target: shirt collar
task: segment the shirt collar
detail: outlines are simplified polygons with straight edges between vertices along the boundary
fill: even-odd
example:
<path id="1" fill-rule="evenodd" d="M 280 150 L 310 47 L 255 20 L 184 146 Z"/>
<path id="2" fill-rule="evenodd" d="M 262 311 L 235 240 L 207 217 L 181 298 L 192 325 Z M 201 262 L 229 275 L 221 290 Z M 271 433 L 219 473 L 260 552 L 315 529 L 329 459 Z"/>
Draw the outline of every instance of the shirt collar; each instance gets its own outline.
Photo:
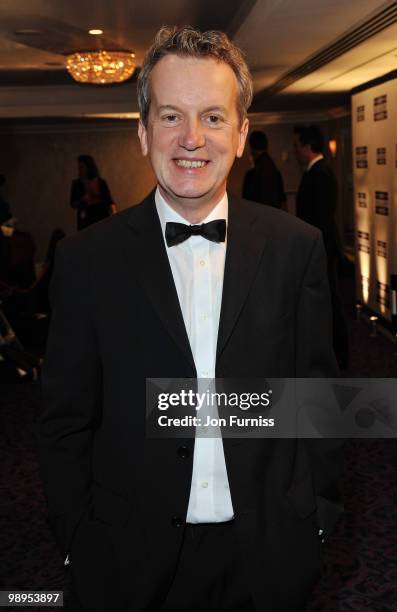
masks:
<path id="1" fill-rule="evenodd" d="M 315 164 L 319 161 L 324 158 L 324 155 L 320 154 L 319 155 L 312 159 L 309 163 L 306 169 L 306 171 L 309 171 L 312 167 Z"/>
<path id="2" fill-rule="evenodd" d="M 158 185 L 155 194 L 155 203 L 161 226 L 163 235 L 165 238 L 165 227 L 167 222 L 175 222 L 187 224 L 189 225 L 189 222 L 172 208 L 167 203 L 161 194 Z M 228 199 L 226 191 L 222 198 L 218 203 L 201 223 L 206 223 L 213 220 L 220 219 L 225 219 L 227 223 L 228 215 Z"/>

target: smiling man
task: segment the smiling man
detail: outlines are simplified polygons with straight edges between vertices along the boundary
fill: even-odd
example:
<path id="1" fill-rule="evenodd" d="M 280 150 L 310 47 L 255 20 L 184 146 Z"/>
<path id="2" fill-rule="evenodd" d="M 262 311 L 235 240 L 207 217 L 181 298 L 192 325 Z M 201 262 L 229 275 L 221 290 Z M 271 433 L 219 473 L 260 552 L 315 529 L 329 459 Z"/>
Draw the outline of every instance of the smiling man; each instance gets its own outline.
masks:
<path id="1" fill-rule="evenodd" d="M 239 115 L 236 101 L 238 97 L 238 82 L 231 66 L 212 57 L 187 57 L 170 54 L 163 57 L 154 67 L 151 74 L 150 107 L 145 123 L 140 122 L 139 133 L 144 156 L 149 154 L 158 182 L 160 195 L 178 213 L 192 224 L 201 222 L 225 196 L 227 178 L 236 157 L 242 156 L 248 129 L 248 119 Z M 250 95 L 250 88 L 245 95 Z"/>
<path id="2" fill-rule="evenodd" d="M 140 204 L 63 241 L 58 248 L 52 291 L 53 314 L 43 375 L 44 405 L 39 421 L 42 472 L 48 497 L 51 524 L 70 571 L 69 610 L 152 612 L 291 612 L 302 610 L 322 566 L 322 542 L 337 514 L 339 461 L 335 444 L 295 439 L 151 439 L 145 437 L 145 378 L 244 378 L 332 376 L 336 374 L 331 338 L 330 304 L 321 232 L 276 209 L 233 198 L 227 191 L 227 179 L 235 158 L 242 156 L 248 129 L 247 111 L 252 99 L 252 81 L 240 50 L 222 32 L 162 27 L 146 56 L 137 82 L 140 111 L 139 135 L 143 154 L 149 156 L 158 182 L 157 188 Z"/>

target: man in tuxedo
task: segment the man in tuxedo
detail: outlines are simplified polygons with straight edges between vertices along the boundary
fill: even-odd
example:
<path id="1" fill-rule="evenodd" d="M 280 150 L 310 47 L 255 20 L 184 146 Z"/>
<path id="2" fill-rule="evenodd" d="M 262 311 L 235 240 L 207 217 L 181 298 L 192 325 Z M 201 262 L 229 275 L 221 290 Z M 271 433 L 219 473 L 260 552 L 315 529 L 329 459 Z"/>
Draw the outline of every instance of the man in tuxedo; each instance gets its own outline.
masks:
<path id="1" fill-rule="evenodd" d="M 304 170 L 296 198 L 296 213 L 299 218 L 321 230 L 327 255 L 327 271 L 331 291 L 333 315 L 333 337 L 334 349 L 341 369 L 346 369 L 348 365 L 348 334 L 339 294 L 337 272 L 337 264 L 341 257 L 340 247 L 337 227 L 335 218 L 338 198 L 338 189 L 336 177 L 324 158 L 324 138 L 320 129 L 316 126 L 299 126 L 294 129 L 294 151 L 298 162 L 303 166 Z"/>
<path id="2" fill-rule="evenodd" d="M 267 609 L 276 612 L 302 610 L 322 567 L 322 543 L 338 512 L 339 451 L 330 440 L 213 438 L 153 439 L 145 436 L 145 378 L 242 378 L 334 376 L 336 367 L 331 345 L 330 304 L 321 232 L 276 209 L 231 197 L 225 187 L 234 159 L 242 155 L 248 128 L 247 112 L 252 96 L 251 78 L 241 52 L 223 33 L 185 28 L 162 28 L 147 54 L 137 83 L 140 109 L 139 136 L 143 154 L 149 157 L 159 185 L 143 202 L 62 241 L 58 248 L 51 293 L 53 313 L 43 374 L 44 405 L 39 421 L 42 472 L 49 503 L 50 521 L 71 576 L 70 610 L 150 612 L 244 612 Z"/>

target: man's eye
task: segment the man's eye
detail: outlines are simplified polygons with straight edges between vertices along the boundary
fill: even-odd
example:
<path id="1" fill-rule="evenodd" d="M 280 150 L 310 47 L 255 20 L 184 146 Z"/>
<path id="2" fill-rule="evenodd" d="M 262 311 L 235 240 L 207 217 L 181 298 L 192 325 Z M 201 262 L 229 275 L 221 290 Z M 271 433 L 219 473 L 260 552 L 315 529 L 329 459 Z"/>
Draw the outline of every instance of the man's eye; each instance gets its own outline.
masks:
<path id="1" fill-rule="evenodd" d="M 220 122 L 220 117 L 216 115 L 209 115 L 208 118 L 208 122 L 213 125 L 215 125 Z"/>
<path id="2" fill-rule="evenodd" d="M 163 116 L 163 121 L 164 120 L 169 123 L 175 123 L 177 119 L 177 116 L 174 114 L 170 114 L 172 115 L 168 115 L 164 117 Z"/>

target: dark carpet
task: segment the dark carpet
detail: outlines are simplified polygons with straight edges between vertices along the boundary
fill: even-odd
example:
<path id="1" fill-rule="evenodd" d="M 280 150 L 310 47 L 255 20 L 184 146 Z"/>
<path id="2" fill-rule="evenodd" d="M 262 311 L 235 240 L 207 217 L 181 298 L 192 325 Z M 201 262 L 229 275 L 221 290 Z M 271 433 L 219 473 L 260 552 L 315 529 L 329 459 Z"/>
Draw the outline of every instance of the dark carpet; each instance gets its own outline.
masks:
<path id="1" fill-rule="evenodd" d="M 329 541 L 325 545 L 326 571 L 314 590 L 307 608 L 309 612 L 397 612 L 397 443 L 390 440 L 357 440 L 347 442 L 343 477 L 346 511 Z M 36 454 L 35 421 L 39 405 L 39 391 L 36 383 L 2 384 L 0 390 L 0 589 L 64 590 L 67 578 L 62 559 L 55 545 L 46 521 L 46 505 L 40 482 Z M 344 295 L 350 332 L 351 352 L 350 368 L 346 376 L 365 377 L 397 377 L 396 347 L 383 336 L 369 337 L 369 326 L 363 321 L 355 321 L 354 300 L 350 284 L 347 280 Z M 59 610 L 59 608 L 35 607 L 28 610 Z M 3 612 L 22 609 L 7 607 Z"/>

